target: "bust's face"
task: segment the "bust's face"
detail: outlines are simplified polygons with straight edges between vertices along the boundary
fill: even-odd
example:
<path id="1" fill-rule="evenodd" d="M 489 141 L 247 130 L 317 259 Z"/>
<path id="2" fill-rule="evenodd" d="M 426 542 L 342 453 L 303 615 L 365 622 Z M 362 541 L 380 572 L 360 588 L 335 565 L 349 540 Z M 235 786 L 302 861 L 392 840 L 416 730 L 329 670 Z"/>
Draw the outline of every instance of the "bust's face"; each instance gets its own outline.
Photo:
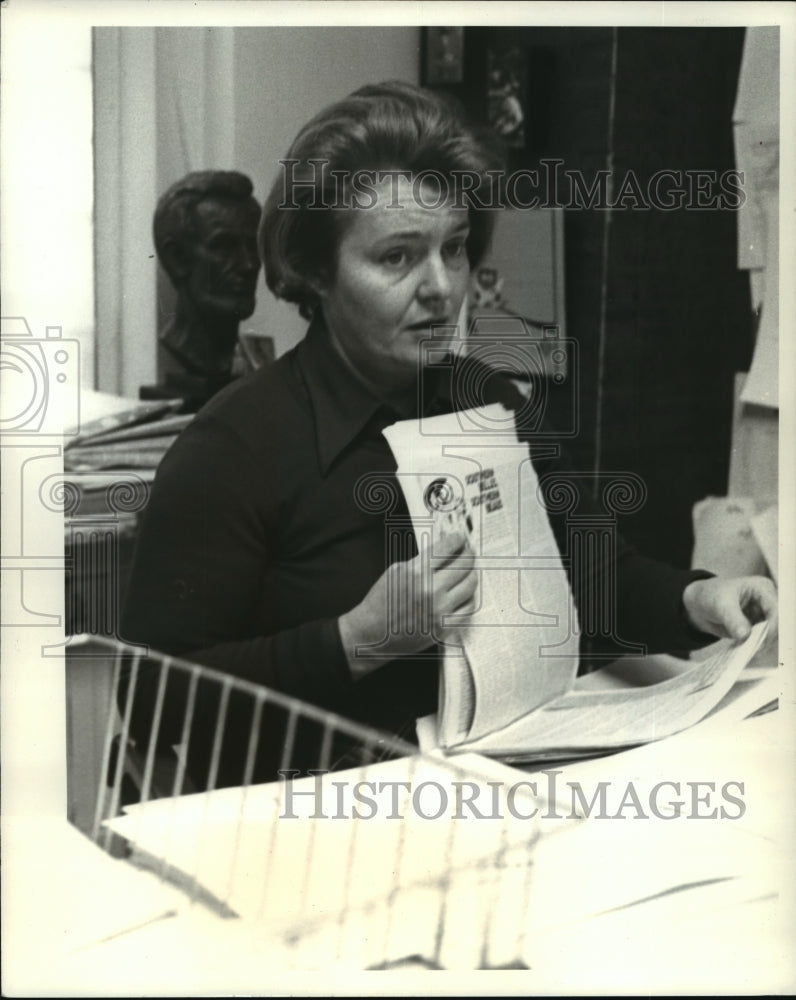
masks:
<path id="1" fill-rule="evenodd" d="M 190 270 L 183 290 L 200 310 L 227 319 L 245 320 L 253 313 L 256 303 L 256 288 L 260 265 L 256 238 L 259 219 L 259 209 L 254 201 L 208 200 L 199 203 L 194 210 L 196 237 L 189 249 Z"/>

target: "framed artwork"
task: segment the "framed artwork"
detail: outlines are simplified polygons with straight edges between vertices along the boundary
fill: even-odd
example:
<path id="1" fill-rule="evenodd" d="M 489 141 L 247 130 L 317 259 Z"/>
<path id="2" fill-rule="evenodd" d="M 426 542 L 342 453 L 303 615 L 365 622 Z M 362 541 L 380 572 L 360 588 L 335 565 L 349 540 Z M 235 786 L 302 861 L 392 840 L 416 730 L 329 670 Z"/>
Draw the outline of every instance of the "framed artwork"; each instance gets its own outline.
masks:
<path id="1" fill-rule="evenodd" d="M 462 84 L 464 76 L 464 27 L 458 26 L 425 27 L 423 38 L 423 83 L 431 87 L 443 85 Z"/>
<path id="2" fill-rule="evenodd" d="M 492 127 L 502 138 L 514 167 L 530 167 L 544 154 L 550 130 L 550 111 L 556 76 L 552 49 L 518 30 L 505 28 L 465 27 L 424 27 L 421 38 L 421 83 L 427 87 L 446 91 L 458 99 L 475 119 Z"/>
<path id="3" fill-rule="evenodd" d="M 487 114 L 488 123 L 510 148 L 522 148 L 526 147 L 528 109 L 527 66 L 525 54 L 518 46 L 502 49 L 489 47 L 486 52 L 487 74 L 486 86 Z"/>

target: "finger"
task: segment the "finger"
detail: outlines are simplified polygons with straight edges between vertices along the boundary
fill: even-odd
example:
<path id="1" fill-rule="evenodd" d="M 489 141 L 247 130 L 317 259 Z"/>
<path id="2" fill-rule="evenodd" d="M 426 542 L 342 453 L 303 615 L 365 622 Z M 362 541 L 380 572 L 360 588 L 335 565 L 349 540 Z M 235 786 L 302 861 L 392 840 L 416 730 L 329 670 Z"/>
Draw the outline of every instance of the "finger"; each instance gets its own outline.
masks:
<path id="1" fill-rule="evenodd" d="M 455 616 L 468 617 L 478 610 L 478 603 L 477 596 L 474 594 L 469 597 L 464 599 L 461 603 L 457 603 L 450 613 Z"/>
<path id="2" fill-rule="evenodd" d="M 474 573 L 462 580 L 445 595 L 447 605 L 449 609 L 456 610 L 464 604 L 474 600 L 477 594 L 478 588 L 478 575 Z"/>
<path id="3" fill-rule="evenodd" d="M 466 618 L 478 609 L 479 601 L 476 593 L 470 593 L 465 590 L 460 589 L 452 594 L 448 593 L 434 604 L 434 619 L 439 627 L 448 627 L 458 624 L 462 624 Z"/>
<path id="4" fill-rule="evenodd" d="M 717 608 L 719 621 L 727 636 L 736 641 L 741 641 L 747 638 L 751 630 L 751 626 L 740 604 L 730 599 L 724 599 Z"/>
<path id="5" fill-rule="evenodd" d="M 435 603 L 439 602 L 452 590 L 472 578 L 470 586 L 473 590 L 477 584 L 477 574 L 472 561 L 473 554 L 468 544 L 465 551 L 459 553 L 448 563 L 441 567 L 433 564 L 430 566 L 419 554 L 411 561 L 412 583 L 413 593 L 430 595 Z"/>
<path id="6" fill-rule="evenodd" d="M 759 595 L 752 595 L 742 601 L 742 609 L 747 619 L 753 623 L 758 623 L 766 620 L 768 616 L 758 596 Z"/>
<path id="7" fill-rule="evenodd" d="M 467 584 L 474 590 L 478 580 L 478 574 L 471 560 L 467 558 L 459 558 L 444 568 L 435 572 L 433 584 L 434 592 L 439 595 L 443 595 L 462 585 Z"/>
<path id="8" fill-rule="evenodd" d="M 757 578 L 746 584 L 745 592 L 742 598 L 742 608 L 747 618 L 754 623 L 768 621 L 768 637 L 776 636 L 778 627 L 778 601 L 776 588 L 772 582 L 766 578 Z"/>
<path id="9" fill-rule="evenodd" d="M 777 611 L 777 591 L 772 581 L 763 578 L 758 580 L 756 579 L 747 585 L 747 597 L 754 601 L 756 608 L 766 617 L 776 615 Z"/>
<path id="10" fill-rule="evenodd" d="M 432 552 L 434 559 L 435 569 L 443 567 L 454 560 L 463 553 L 470 548 L 468 535 L 461 531 L 454 531 L 442 536 L 434 542 Z"/>
<path id="11" fill-rule="evenodd" d="M 442 567 L 435 567 L 433 571 L 435 589 L 449 589 L 457 582 L 469 576 L 476 575 L 476 571 L 472 555 L 468 553 L 461 553 L 451 561 Z"/>
<path id="12" fill-rule="evenodd" d="M 478 598 L 474 595 L 453 607 L 437 614 L 435 632 L 465 628 L 469 624 L 470 616 L 478 610 Z"/>

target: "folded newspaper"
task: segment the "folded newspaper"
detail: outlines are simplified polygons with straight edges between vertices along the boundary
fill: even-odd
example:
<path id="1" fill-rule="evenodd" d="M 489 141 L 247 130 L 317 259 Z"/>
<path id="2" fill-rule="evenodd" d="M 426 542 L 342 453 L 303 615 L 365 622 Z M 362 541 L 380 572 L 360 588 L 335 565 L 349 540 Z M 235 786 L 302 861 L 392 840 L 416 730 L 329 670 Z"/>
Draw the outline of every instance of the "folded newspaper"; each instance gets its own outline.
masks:
<path id="1" fill-rule="evenodd" d="M 755 625 L 744 643 L 718 642 L 712 655 L 694 662 L 669 656 L 635 658 L 632 671 L 622 670 L 623 682 L 578 691 L 576 684 L 579 655 L 578 618 L 567 575 L 547 515 L 527 446 L 518 441 L 511 414 L 497 403 L 480 409 L 396 423 L 383 431 L 397 461 L 397 476 L 410 512 L 419 550 L 429 551 L 432 564 L 438 541 L 451 531 L 468 534 L 479 576 L 478 605 L 472 615 L 444 622 L 456 638 L 444 635 L 435 743 L 445 749 L 474 751 L 519 762 L 585 756 L 645 743 L 677 733 L 701 720 L 728 694 L 743 669 L 765 640 L 766 623 Z"/>

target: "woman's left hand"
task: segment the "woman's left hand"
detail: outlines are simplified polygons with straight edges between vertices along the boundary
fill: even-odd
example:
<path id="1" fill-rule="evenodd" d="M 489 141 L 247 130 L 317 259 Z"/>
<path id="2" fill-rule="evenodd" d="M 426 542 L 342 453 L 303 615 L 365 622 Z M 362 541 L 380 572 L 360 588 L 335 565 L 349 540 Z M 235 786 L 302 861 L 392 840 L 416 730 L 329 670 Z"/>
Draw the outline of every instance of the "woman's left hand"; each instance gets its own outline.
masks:
<path id="1" fill-rule="evenodd" d="M 683 591 L 683 603 L 689 620 L 696 629 L 722 638 L 726 637 L 739 641 L 748 637 L 752 624 L 765 620 L 769 623 L 768 640 L 776 636 L 778 616 L 776 588 L 771 579 L 761 576 L 722 578 L 717 577 L 692 581 Z"/>

